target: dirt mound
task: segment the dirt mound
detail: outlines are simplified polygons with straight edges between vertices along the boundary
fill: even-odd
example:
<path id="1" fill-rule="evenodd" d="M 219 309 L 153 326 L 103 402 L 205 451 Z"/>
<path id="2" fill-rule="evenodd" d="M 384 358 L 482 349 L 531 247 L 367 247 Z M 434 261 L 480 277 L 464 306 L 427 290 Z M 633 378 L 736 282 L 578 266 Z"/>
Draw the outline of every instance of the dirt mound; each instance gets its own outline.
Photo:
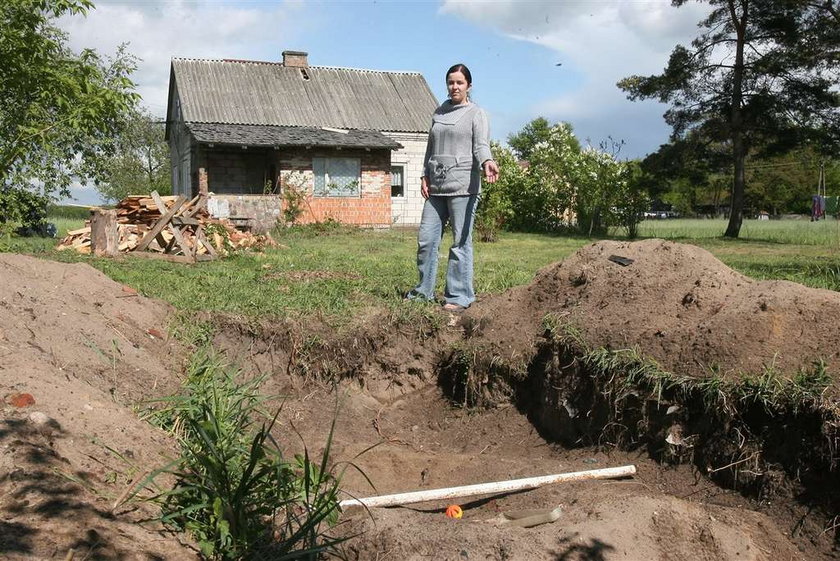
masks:
<path id="1" fill-rule="evenodd" d="M 0 426 L 0 556 L 5 559 L 62 558 L 73 548 L 80 559 L 187 559 L 193 556 L 172 537 L 161 535 L 154 526 L 137 523 L 151 513 L 138 505 L 113 507 L 130 482 L 148 470 L 161 466 L 175 450 L 165 435 L 138 419 L 129 406 L 140 399 L 172 393 L 177 386 L 179 351 L 165 337 L 169 306 L 143 297 L 84 264 L 63 264 L 17 255 L 0 255 L 0 396 L 4 396 Z"/>
<path id="2" fill-rule="evenodd" d="M 469 319 L 485 340 L 509 356 L 530 353 L 534 339 L 543 331 L 542 320 L 549 314 L 575 329 L 590 348 L 624 349 L 637 347 L 645 356 L 656 360 L 665 371 L 692 376 L 759 374 L 766 368 L 791 375 L 801 370 L 811 370 L 819 359 L 835 377 L 840 371 L 840 332 L 834 324 L 840 315 L 840 292 L 815 289 L 784 281 L 756 281 L 735 272 L 700 247 L 657 240 L 634 242 L 601 241 L 583 248 L 566 260 L 542 269 L 531 284 L 485 300 L 468 313 Z"/>

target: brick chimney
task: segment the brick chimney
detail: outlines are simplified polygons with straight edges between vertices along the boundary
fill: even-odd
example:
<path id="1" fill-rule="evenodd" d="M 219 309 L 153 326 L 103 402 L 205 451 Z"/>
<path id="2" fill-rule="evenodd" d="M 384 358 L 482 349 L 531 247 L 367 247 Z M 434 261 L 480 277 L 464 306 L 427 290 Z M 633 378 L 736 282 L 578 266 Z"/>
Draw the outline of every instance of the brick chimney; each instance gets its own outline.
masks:
<path id="1" fill-rule="evenodd" d="M 299 51 L 287 51 L 282 51 L 283 63 L 283 67 L 304 68 L 308 67 L 308 53 Z"/>

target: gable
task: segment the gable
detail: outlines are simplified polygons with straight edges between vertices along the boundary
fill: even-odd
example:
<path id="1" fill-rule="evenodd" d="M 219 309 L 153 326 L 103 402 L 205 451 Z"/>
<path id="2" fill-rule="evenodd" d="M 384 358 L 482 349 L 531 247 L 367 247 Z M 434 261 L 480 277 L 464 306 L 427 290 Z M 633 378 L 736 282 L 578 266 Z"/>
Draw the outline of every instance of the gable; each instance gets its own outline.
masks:
<path id="1" fill-rule="evenodd" d="M 183 120 L 187 122 L 307 127 L 324 127 L 401 132 L 428 132 L 430 117 L 438 103 L 421 73 L 387 72 L 326 67 L 286 67 L 279 63 L 213 60 L 173 59 L 170 92 L 176 84 Z"/>

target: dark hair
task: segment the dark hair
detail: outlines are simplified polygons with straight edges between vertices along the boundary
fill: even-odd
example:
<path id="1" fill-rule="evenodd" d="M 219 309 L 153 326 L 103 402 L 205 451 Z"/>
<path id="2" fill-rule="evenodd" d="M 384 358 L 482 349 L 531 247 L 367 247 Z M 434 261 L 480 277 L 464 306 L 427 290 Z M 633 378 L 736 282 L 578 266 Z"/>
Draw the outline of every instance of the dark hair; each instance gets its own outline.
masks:
<path id="1" fill-rule="evenodd" d="M 472 85 L 472 79 L 470 71 L 464 64 L 458 63 L 449 68 L 449 69 L 446 73 L 445 81 L 448 80 L 449 75 L 455 72 L 461 72 L 466 79 L 468 85 Z"/>

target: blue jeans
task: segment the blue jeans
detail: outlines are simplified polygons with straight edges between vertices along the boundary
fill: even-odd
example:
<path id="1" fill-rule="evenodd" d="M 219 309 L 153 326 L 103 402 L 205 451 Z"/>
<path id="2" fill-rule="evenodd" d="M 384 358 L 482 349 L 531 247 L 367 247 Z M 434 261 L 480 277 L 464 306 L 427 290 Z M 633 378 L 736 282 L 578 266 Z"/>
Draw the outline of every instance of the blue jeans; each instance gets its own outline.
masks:
<path id="1" fill-rule="evenodd" d="M 438 259 L 438 252 L 445 224 L 448 220 L 453 230 L 453 243 L 449 251 L 444 297 L 447 303 L 468 307 L 475 299 L 473 284 L 473 260 L 472 229 L 479 198 L 478 194 L 464 196 L 430 196 L 424 204 L 418 236 L 417 264 L 419 275 L 419 283 L 408 295 L 408 299 L 434 299 Z"/>

